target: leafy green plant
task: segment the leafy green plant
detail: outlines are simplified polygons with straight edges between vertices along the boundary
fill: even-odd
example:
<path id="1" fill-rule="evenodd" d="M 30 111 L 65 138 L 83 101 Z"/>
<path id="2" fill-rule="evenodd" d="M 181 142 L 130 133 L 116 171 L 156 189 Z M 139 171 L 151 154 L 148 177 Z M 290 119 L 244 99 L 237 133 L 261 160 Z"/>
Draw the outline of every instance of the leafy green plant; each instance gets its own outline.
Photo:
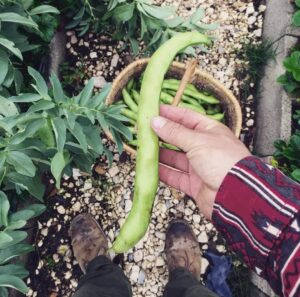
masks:
<path id="1" fill-rule="evenodd" d="M 300 108 L 298 111 L 297 109 L 293 115 L 293 119 L 297 122 L 299 127 L 300 127 Z"/>
<path id="2" fill-rule="evenodd" d="M 295 0 L 295 4 L 297 8 L 297 11 L 294 13 L 292 21 L 293 25 L 298 26 L 300 26 L 300 0 Z"/>
<path id="3" fill-rule="evenodd" d="M 298 90 L 300 86 L 300 51 L 295 51 L 282 62 L 286 71 L 286 73 L 278 77 L 277 82 L 281 84 L 289 94 Z"/>
<path id="4" fill-rule="evenodd" d="M 73 7 L 73 12 L 72 21 L 67 25 L 67 29 L 76 29 L 80 36 L 84 34 L 90 29 L 97 32 L 104 32 L 112 35 L 113 39 L 122 40 L 125 38 L 130 44 L 134 56 L 140 52 L 139 45 L 139 41 L 143 41 L 147 45 L 144 51 L 152 53 L 156 49 L 164 42 L 173 36 L 177 32 L 182 32 L 194 30 L 202 33 L 208 30 L 213 30 L 217 28 L 219 24 L 205 24 L 200 22 L 205 15 L 204 11 L 200 8 L 188 19 L 184 19 L 176 14 L 176 8 L 171 6 L 161 6 L 153 5 L 151 0 L 110 0 L 100 3 L 96 1 L 80 0 L 81 9 L 75 13 Z M 194 50 L 190 47 L 185 53 L 189 54 L 193 54 Z"/>
<path id="5" fill-rule="evenodd" d="M 160 46 L 164 42 L 172 37 L 177 32 L 182 32 L 194 30 L 203 33 L 208 30 L 213 30 L 217 28 L 218 24 L 204 24 L 200 22 L 204 17 L 205 13 L 200 7 L 190 18 L 186 20 L 176 14 L 176 8 L 171 6 L 157 6 L 152 4 L 152 1 L 144 0 L 134 0 L 130 1 L 114 0 L 110 0 L 108 4 L 108 10 L 102 19 L 114 24 L 114 32 L 113 37 L 117 39 L 122 39 L 125 35 L 127 40 L 130 42 L 133 54 L 137 54 L 139 51 L 139 40 L 143 40 L 147 46 L 146 45 L 145 51 L 151 52 Z M 186 53 L 192 54 L 193 52 L 192 48 L 190 48 Z"/>
<path id="6" fill-rule="evenodd" d="M 1 70 L 0 75 L 0 94 L 8 96 L 8 88 L 14 86 L 16 93 L 19 93 L 21 89 L 23 81 L 23 76 L 20 70 L 23 60 L 23 55 L 25 52 L 32 51 L 40 46 L 29 42 L 29 35 L 33 33 L 42 37 L 46 37 L 39 29 L 38 23 L 35 21 L 39 21 L 45 16 L 52 14 L 56 14 L 60 13 L 57 9 L 49 5 L 41 5 L 36 7 L 32 7 L 33 1 L 27 1 L 16 0 L 12 1 L 0 1 L 0 66 Z M 49 37 L 47 34 L 47 40 Z"/>
<path id="7" fill-rule="evenodd" d="M 42 76 L 35 70 L 29 67 L 28 71 L 35 83 L 31 85 L 35 92 L 22 94 L 8 98 L 0 97 L 1 106 L 0 113 L 3 117 L 0 121 L 0 183 L 4 184 L 6 190 L 14 189 L 19 193 L 23 190 L 27 190 L 32 196 L 42 200 L 44 189 L 41 179 L 42 173 L 50 170 L 56 181 L 56 186 L 60 187 L 60 180 L 63 174 L 72 175 L 72 168 L 76 167 L 85 172 L 91 172 L 91 167 L 97 157 L 104 153 L 111 159 L 111 154 L 102 144 L 100 133 L 104 130 L 109 130 L 115 138 L 119 151 L 122 150 L 121 134 L 130 141 L 132 136 L 129 130 L 122 122 L 128 120 L 120 114 L 123 106 L 107 106 L 103 103 L 110 89 L 108 85 L 100 94 L 93 95 L 93 80 L 89 81 L 82 91 L 76 96 L 70 98 L 65 95 L 58 78 L 54 75 L 50 79 L 52 87 L 50 91 Z M 17 104 L 27 103 L 30 107 L 24 112 L 20 112 Z"/>
<path id="8" fill-rule="evenodd" d="M 276 164 L 283 172 L 291 177 L 300 183 L 300 130 L 293 135 L 291 137 L 288 141 L 279 140 L 275 141 L 274 145 L 276 150 L 273 156 L 276 162 Z"/>
<path id="9" fill-rule="evenodd" d="M 275 59 L 276 55 L 276 50 L 274 46 L 273 42 L 265 40 L 257 44 L 250 43 L 244 44 L 242 51 L 238 53 L 238 56 L 248 62 L 247 67 L 237 70 L 240 72 L 236 75 L 243 77 L 243 84 L 241 89 L 241 93 L 244 98 L 247 98 L 251 94 L 255 94 L 257 90 L 258 83 L 262 78 L 264 74 L 264 70 L 267 64 L 271 59 Z M 255 89 L 251 88 L 252 84 L 254 84 Z"/>
<path id="10" fill-rule="evenodd" d="M 68 62 L 65 62 L 60 65 L 60 69 L 61 81 L 63 87 L 66 91 L 68 93 L 73 94 L 74 92 L 78 92 L 82 87 L 85 75 L 86 75 L 84 70 L 85 70 L 84 64 L 82 63 L 81 62 L 79 66 L 74 66 L 69 64 Z"/>
<path id="11" fill-rule="evenodd" d="M 107 8 L 104 2 L 100 3 L 97 1 L 81 0 L 75 1 L 66 0 L 66 8 L 67 12 L 66 14 L 71 20 L 66 27 L 68 29 L 74 29 L 78 32 L 78 36 L 82 36 L 89 30 L 96 32 L 101 30 L 101 23 L 102 23 L 101 19 L 105 13 Z"/>
<path id="12" fill-rule="evenodd" d="M 8 288 L 13 288 L 25 294 L 28 292 L 28 288 L 22 279 L 26 277 L 28 273 L 21 263 L 16 262 L 17 257 L 33 251 L 33 247 L 31 245 L 23 243 L 27 236 L 26 232 L 21 230 L 26 224 L 28 220 L 41 214 L 45 210 L 45 206 L 41 204 L 33 204 L 19 211 L 12 213 L 10 210 L 10 204 L 6 195 L 0 190 L 0 296 L 8 296 Z"/>

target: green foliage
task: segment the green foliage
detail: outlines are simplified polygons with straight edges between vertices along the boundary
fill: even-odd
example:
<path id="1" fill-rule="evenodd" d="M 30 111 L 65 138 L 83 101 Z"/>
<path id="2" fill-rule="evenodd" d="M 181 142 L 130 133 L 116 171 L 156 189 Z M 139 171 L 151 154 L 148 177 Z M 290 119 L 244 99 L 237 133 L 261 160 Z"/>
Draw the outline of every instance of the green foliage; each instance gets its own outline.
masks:
<path id="1" fill-rule="evenodd" d="M 65 62 L 60 65 L 60 74 L 62 79 L 61 80 L 62 85 L 66 91 L 70 95 L 79 91 L 83 82 L 85 75 L 84 68 L 84 64 L 82 63 L 81 62 L 80 66 L 73 66 L 68 64 L 70 63 Z"/>
<path id="2" fill-rule="evenodd" d="M 276 150 L 273 156 L 278 163 L 278 167 L 286 174 L 295 180 L 300 182 L 300 157 L 299 159 L 300 153 L 300 130 L 293 135 L 291 137 L 287 142 L 280 140 L 275 141 L 274 145 Z"/>
<path id="3" fill-rule="evenodd" d="M 267 40 L 259 43 L 258 44 L 248 43 L 243 46 L 243 50 L 237 55 L 246 61 L 248 61 L 248 65 L 245 69 L 241 69 L 239 74 L 244 81 L 241 91 L 243 97 L 246 98 L 252 93 L 252 94 L 256 92 L 256 88 L 254 91 L 251 87 L 253 83 L 257 89 L 258 83 L 262 78 L 264 74 L 264 70 L 267 64 L 271 59 L 275 59 L 276 55 L 276 50 L 272 42 Z"/>
<path id="4" fill-rule="evenodd" d="M 291 55 L 286 58 L 283 63 L 286 73 L 278 77 L 277 82 L 283 86 L 288 93 L 291 93 L 299 90 L 300 84 L 300 51 L 293 51 Z"/>
<path id="5" fill-rule="evenodd" d="M 110 0 L 108 6 L 108 12 L 104 15 L 103 19 L 114 24 L 115 28 L 114 38 L 120 39 L 125 36 L 130 42 L 133 54 L 138 54 L 139 50 L 138 44 L 138 40 L 143 40 L 147 46 L 145 50 L 151 52 L 157 48 L 163 43 L 170 38 L 177 32 L 196 30 L 202 33 L 208 30 L 213 30 L 217 28 L 218 24 L 210 24 L 210 25 L 199 23 L 205 15 L 204 11 L 200 8 L 187 20 L 176 15 L 176 8 L 171 6 L 158 6 L 151 4 L 151 1 L 139 0 L 128 1 L 125 3 L 121 0 Z M 190 47 L 187 53 L 194 54 Z"/>
<path id="6" fill-rule="evenodd" d="M 153 5 L 151 0 L 109 0 L 101 4 L 95 1 L 82 0 L 78 2 L 82 5 L 80 10 L 74 10 L 72 20 L 67 26 L 68 30 L 74 28 L 78 31 L 80 36 L 84 34 L 90 29 L 111 34 L 114 39 L 120 40 L 124 39 L 130 43 L 133 54 L 135 55 L 139 53 L 139 41 L 143 41 L 147 46 L 143 51 L 150 53 L 157 49 L 160 45 L 173 36 L 177 32 L 196 30 L 202 33 L 208 30 L 213 30 L 217 28 L 218 24 L 204 24 L 200 22 L 204 16 L 204 12 L 200 7 L 188 20 L 178 16 L 174 7 L 170 6 L 161 6 Z M 194 54 L 194 50 L 190 47 L 185 53 L 190 54 Z"/>
<path id="7" fill-rule="evenodd" d="M 292 125 L 294 124 L 294 128 L 295 132 L 288 141 L 276 140 L 274 144 L 276 150 L 273 156 L 275 161 L 275 165 L 277 166 L 290 177 L 299 182 L 300 182 L 300 132 L 297 128 L 297 126 L 300 127 L 300 109 L 295 109 L 293 116 Z M 286 73 L 278 77 L 277 82 L 281 84 L 285 89 L 289 93 L 296 96 L 300 89 L 300 51 L 294 50 L 283 62 Z M 300 1 L 296 4 L 300 7 Z"/>
<path id="8" fill-rule="evenodd" d="M 297 10 L 294 14 L 293 17 L 292 22 L 294 26 L 300 26 L 300 2 L 299 0 L 295 0 L 295 3 Z"/>
<path id="9" fill-rule="evenodd" d="M 74 29 L 78 32 L 78 36 L 83 36 L 89 29 L 96 32 L 101 29 L 102 25 L 101 19 L 107 9 L 104 1 L 98 1 L 80 0 L 76 1 L 66 0 L 66 4 L 68 13 L 67 14 L 71 20 L 66 27 L 68 29 Z"/>
<path id="10" fill-rule="evenodd" d="M 36 50 L 40 45 L 30 43 L 30 36 L 33 35 L 39 36 L 44 40 L 49 41 L 52 32 L 53 35 L 53 29 L 50 33 L 48 28 L 53 28 L 53 19 L 52 22 L 52 26 L 49 22 L 46 30 L 43 26 L 39 27 L 39 24 L 42 24 L 46 18 L 51 18 L 51 14 L 57 14 L 60 12 L 55 8 L 48 5 L 41 5 L 33 8 L 33 1 L 28 1 L 15 0 L 11 1 L 0 1 L 0 67 L 1 71 L 0 78 L 0 94 L 4 95 L 8 93 L 8 89 L 14 87 L 16 93 L 20 92 L 23 82 L 23 76 L 20 70 L 22 64 L 24 52 Z"/>
<path id="11" fill-rule="evenodd" d="M 293 116 L 293 118 L 296 122 L 297 121 L 298 126 L 300 127 L 300 109 L 298 110 L 296 110 Z"/>
<path id="12" fill-rule="evenodd" d="M 104 101 L 111 86 L 106 87 L 102 92 L 93 96 L 93 80 L 89 81 L 82 91 L 76 96 L 70 98 L 66 96 L 57 77 L 53 75 L 50 80 L 52 86 L 49 90 L 44 78 L 35 70 L 29 67 L 28 71 L 34 82 L 32 86 L 35 92 L 22 94 L 6 98 L 0 97 L 3 106 L 0 110 L 1 117 L 0 122 L 0 182 L 8 189 L 15 189 L 19 194 L 22 190 L 26 190 L 41 201 L 44 193 L 44 188 L 41 182 L 41 176 L 44 171 L 50 170 L 56 181 L 56 186 L 60 187 L 60 179 L 63 174 L 71 175 L 74 166 L 85 172 L 91 172 L 91 167 L 97 157 L 104 153 L 109 154 L 108 150 L 103 147 L 100 133 L 104 130 L 108 130 L 119 139 L 121 135 L 130 141 L 132 136 L 129 130 L 122 122 L 127 120 L 120 112 L 124 106 L 105 106 Z M 28 109 L 24 112 L 20 112 L 17 103 L 28 103 Z M 122 151 L 122 145 L 118 149 Z"/>
<path id="13" fill-rule="evenodd" d="M 34 204 L 17 212 L 11 213 L 10 210 L 10 204 L 5 194 L 0 190 L 0 296 L 8 296 L 8 288 L 13 288 L 25 294 L 28 292 L 28 288 L 22 279 L 26 277 L 28 274 L 27 270 L 20 264 L 15 261 L 17 257 L 28 253 L 32 251 L 33 247 L 30 245 L 22 243 L 27 236 L 27 233 L 19 230 L 25 226 L 28 220 L 41 214 L 45 210 L 45 206 L 41 204 Z"/>

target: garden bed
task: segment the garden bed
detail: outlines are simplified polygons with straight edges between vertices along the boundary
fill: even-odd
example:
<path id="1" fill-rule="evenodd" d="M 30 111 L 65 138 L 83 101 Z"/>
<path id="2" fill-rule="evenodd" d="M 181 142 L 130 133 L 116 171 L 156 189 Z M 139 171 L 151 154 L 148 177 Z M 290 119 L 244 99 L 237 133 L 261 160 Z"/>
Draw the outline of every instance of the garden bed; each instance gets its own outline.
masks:
<path id="1" fill-rule="evenodd" d="M 30 275 L 26 282 L 31 289 L 27 296 L 49 296 L 54 297 L 71 296 L 76 288 L 81 272 L 72 253 L 68 231 L 72 219 L 79 213 L 90 212 L 100 223 L 111 243 L 112 242 L 131 207 L 134 178 L 134 163 L 126 153 L 119 154 L 113 144 L 103 138 L 103 142 L 113 154 L 113 165 L 109 168 L 106 159 L 100 158 L 94 167 L 92 176 L 85 176 L 77 171 L 73 177 L 65 178 L 62 184 L 62 189 L 56 193 L 52 180 L 47 193 L 51 193 L 45 200 L 48 209 L 38 220 L 35 239 L 36 253 L 32 254 L 28 263 Z M 178 4 L 178 12 L 183 16 L 191 15 L 198 5 L 205 9 L 207 16 L 204 21 L 208 23 L 218 21 L 221 25 L 215 33 L 217 38 L 212 49 L 206 54 L 198 53 L 199 67 L 210 73 L 234 93 L 241 102 L 244 117 L 241 138 L 251 149 L 252 145 L 255 123 L 254 99 L 252 93 L 245 97 L 241 96 L 240 90 L 244 82 L 237 74 L 248 65 L 241 57 L 240 52 L 247 43 L 256 43 L 260 41 L 265 6 L 257 2 L 227 1 L 184 1 Z M 220 254 L 229 254 L 224 242 L 218 235 L 212 224 L 203 218 L 192 200 L 175 190 L 160 184 L 149 229 L 145 237 L 131 251 L 116 259 L 123 267 L 133 286 L 134 296 L 162 296 L 163 287 L 168 277 L 163 250 L 166 226 L 172 217 L 183 217 L 192 225 L 203 252 L 208 249 Z M 101 88 L 105 82 L 111 82 L 125 66 L 136 58 L 124 49 L 124 43 L 111 40 L 108 36 L 89 33 L 79 38 L 74 31 L 68 31 L 67 56 L 62 75 L 69 91 L 73 93 L 80 89 L 81 83 L 85 84 L 90 77 L 94 77 L 97 91 Z M 234 296 L 249 296 L 249 292 L 243 283 L 244 289 L 234 289 Z M 202 275 L 205 280 L 209 261 L 203 256 L 202 263 Z M 238 261 L 234 263 L 244 270 Z M 173 3 L 168 0 L 163 4 Z"/>

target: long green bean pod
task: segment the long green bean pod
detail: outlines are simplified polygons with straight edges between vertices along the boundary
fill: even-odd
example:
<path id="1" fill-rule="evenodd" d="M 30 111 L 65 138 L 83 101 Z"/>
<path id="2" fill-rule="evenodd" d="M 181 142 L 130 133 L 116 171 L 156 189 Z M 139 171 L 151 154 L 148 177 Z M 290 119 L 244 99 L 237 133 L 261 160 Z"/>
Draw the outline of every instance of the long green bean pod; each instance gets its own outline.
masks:
<path id="1" fill-rule="evenodd" d="M 173 84 L 178 87 L 177 88 L 178 90 L 181 81 L 176 79 L 166 79 L 168 80 L 164 80 L 164 83 L 168 83 Z M 185 88 L 188 89 L 190 89 L 192 91 L 198 92 L 198 90 L 193 84 L 189 83 L 188 83 Z"/>
<path id="2" fill-rule="evenodd" d="M 122 93 L 124 101 L 127 105 L 132 111 L 136 112 L 138 111 L 138 107 L 137 105 L 131 97 L 130 95 L 125 88 L 122 91 Z"/>
<path id="3" fill-rule="evenodd" d="M 173 145 L 167 143 L 161 142 L 160 141 L 160 146 L 164 148 L 165 148 L 172 150 L 179 151 L 181 150 L 177 147 Z"/>
<path id="4" fill-rule="evenodd" d="M 184 95 L 186 95 L 194 98 L 206 103 L 211 104 L 218 104 L 220 103 L 218 99 L 211 95 L 207 95 L 202 92 L 198 91 L 192 90 L 189 88 L 185 88 L 184 93 Z M 163 84 L 163 88 L 177 91 L 178 87 L 176 84 L 165 81 Z"/>
<path id="5" fill-rule="evenodd" d="M 134 79 L 131 79 L 128 83 L 126 87 L 127 91 L 130 92 L 132 88 L 134 83 Z"/>
<path id="6" fill-rule="evenodd" d="M 179 102 L 178 106 L 181 107 L 190 109 L 198 112 L 202 114 L 204 114 L 206 113 L 204 108 L 199 104 L 196 104 L 196 105 L 184 102 Z M 165 104 L 172 104 L 173 98 L 171 95 L 162 91 L 160 95 L 160 100 Z"/>
<path id="7" fill-rule="evenodd" d="M 126 108 L 124 108 L 121 110 L 121 114 L 125 116 L 129 119 L 133 120 L 135 122 L 137 121 L 137 117 L 136 113 L 133 112 L 133 111 Z"/>
<path id="8" fill-rule="evenodd" d="M 152 118 L 159 115 L 159 102 L 161 89 L 165 74 L 177 53 L 188 46 L 199 44 L 201 43 L 210 45 L 210 38 L 198 32 L 188 32 L 186 33 L 179 33 L 163 44 L 152 56 L 144 73 L 141 88 L 139 104 L 137 125 L 138 127 L 138 141 L 134 195 L 132 208 L 111 249 L 116 253 L 120 253 L 125 252 L 132 247 L 143 237 L 147 230 L 151 216 L 153 204 L 158 185 L 158 179 L 159 147 L 158 138 L 152 129 L 150 123 Z"/>
<path id="9" fill-rule="evenodd" d="M 200 105 L 202 108 L 202 106 L 199 101 L 198 101 L 195 99 L 183 94 L 181 98 L 182 98 L 182 100 L 193 105 L 198 106 Z M 171 95 L 174 96 L 176 95 L 176 91 L 171 90 L 167 90 L 166 92 Z"/>
<path id="10" fill-rule="evenodd" d="M 187 108 L 193 110 L 202 114 L 206 114 L 206 112 L 204 108 L 200 105 L 199 106 L 195 106 L 195 105 L 183 102 L 180 102 L 179 106 L 182 107 Z"/>
<path id="11" fill-rule="evenodd" d="M 223 120 L 225 115 L 223 114 L 225 113 L 216 113 L 218 114 L 208 115 L 209 118 L 214 119 L 218 121 L 219 121 Z"/>
<path id="12" fill-rule="evenodd" d="M 138 104 L 140 96 L 138 92 L 134 89 L 132 89 L 131 92 L 131 94 L 136 103 L 137 104 Z"/>

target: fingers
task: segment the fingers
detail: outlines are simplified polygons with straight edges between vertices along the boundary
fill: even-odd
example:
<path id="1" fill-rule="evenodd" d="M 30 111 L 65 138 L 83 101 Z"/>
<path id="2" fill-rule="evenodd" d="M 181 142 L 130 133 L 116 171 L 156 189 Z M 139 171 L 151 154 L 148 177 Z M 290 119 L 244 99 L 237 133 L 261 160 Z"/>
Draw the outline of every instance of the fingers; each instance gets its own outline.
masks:
<path id="1" fill-rule="evenodd" d="M 187 128 L 181 124 L 174 122 L 162 117 L 156 117 L 151 120 L 151 125 L 153 129 L 160 138 L 164 141 L 178 147 L 186 152 L 190 150 L 198 144 L 199 136 L 197 132 L 191 129 Z"/>
<path id="2" fill-rule="evenodd" d="M 190 196 L 192 195 L 191 191 L 190 190 L 190 182 L 189 175 L 186 173 L 181 172 L 173 169 L 164 165 L 160 164 L 159 167 L 159 172 L 160 180 L 170 186 L 177 189 L 178 190 L 183 192 Z"/>
<path id="3" fill-rule="evenodd" d="M 208 130 L 216 126 L 222 126 L 221 124 L 216 121 L 211 119 L 206 116 L 194 111 L 190 110 L 191 109 L 181 108 L 177 107 L 168 105 L 161 105 L 160 108 L 160 116 L 164 117 L 172 121 L 180 124 L 190 129 L 202 131 Z"/>
<path id="4" fill-rule="evenodd" d="M 189 167 L 189 163 L 185 153 L 183 153 L 166 149 L 160 149 L 160 153 L 159 158 L 160 162 L 176 169 L 184 172 L 188 172 Z"/>

